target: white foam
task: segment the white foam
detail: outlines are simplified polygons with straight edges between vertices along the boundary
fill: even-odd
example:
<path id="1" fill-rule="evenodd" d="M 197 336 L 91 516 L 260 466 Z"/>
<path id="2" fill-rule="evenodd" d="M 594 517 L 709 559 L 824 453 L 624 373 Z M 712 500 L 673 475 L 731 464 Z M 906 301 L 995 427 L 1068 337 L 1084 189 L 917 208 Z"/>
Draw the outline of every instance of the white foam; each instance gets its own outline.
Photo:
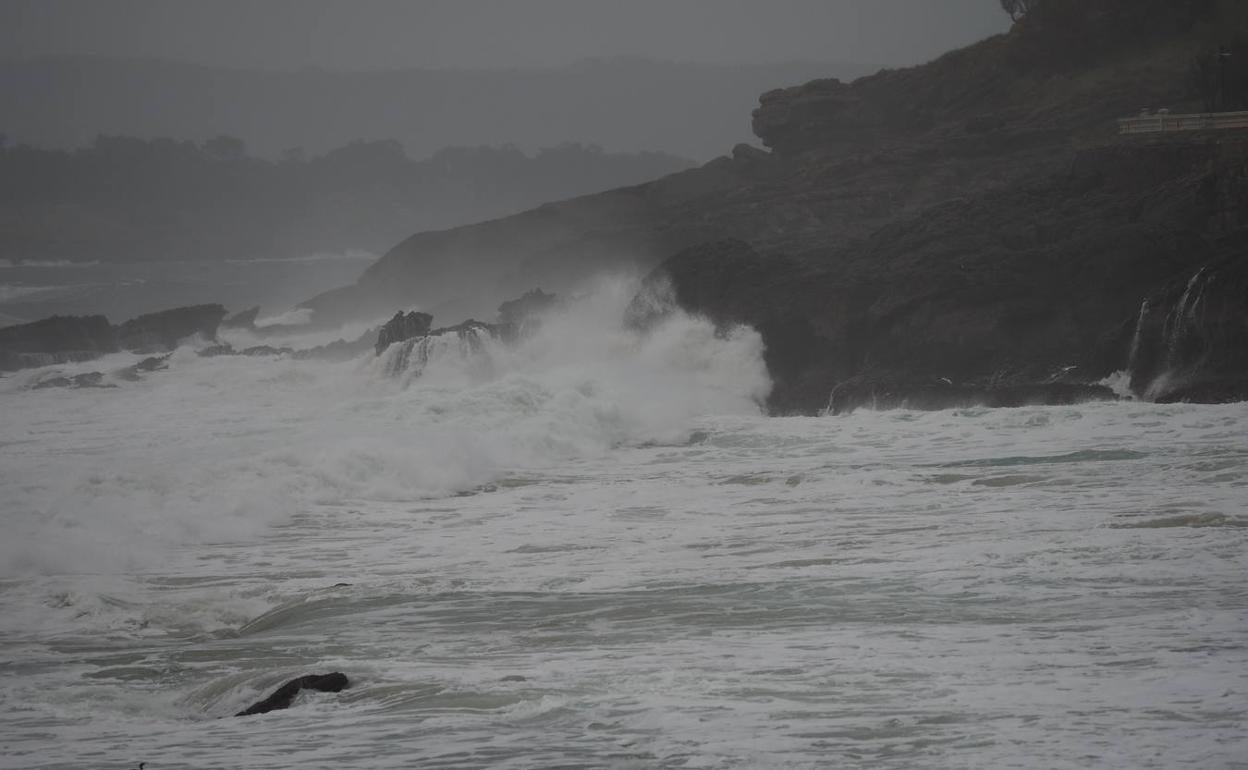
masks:
<path id="1" fill-rule="evenodd" d="M 0 422 L 4 459 L 0 482 L 7 537 L 0 549 L 0 574 L 139 571 L 164 567 L 183 544 L 241 541 L 316 504 L 356 499 L 397 500 L 443 496 L 487 483 L 508 469 L 537 467 L 625 444 L 677 440 L 704 414 L 757 413 L 769 386 L 759 335 L 742 328 L 720 336 L 708 322 L 679 315 L 645 335 L 622 329 L 621 317 L 633 287 L 609 282 L 591 296 L 546 319 L 539 332 L 512 349 L 493 342 L 477 355 L 435 355 L 422 370 L 394 380 L 383 376 L 382 360 L 368 355 L 348 364 L 235 357 L 203 358 L 184 348 L 169 359 L 169 368 L 107 390 L 8 391 Z"/>
<path id="2" fill-rule="evenodd" d="M 274 316 L 258 319 L 255 324 L 257 328 L 263 328 L 271 326 L 286 325 L 296 326 L 308 324 L 311 320 L 313 311 L 309 308 L 293 308 L 285 311 Z"/>

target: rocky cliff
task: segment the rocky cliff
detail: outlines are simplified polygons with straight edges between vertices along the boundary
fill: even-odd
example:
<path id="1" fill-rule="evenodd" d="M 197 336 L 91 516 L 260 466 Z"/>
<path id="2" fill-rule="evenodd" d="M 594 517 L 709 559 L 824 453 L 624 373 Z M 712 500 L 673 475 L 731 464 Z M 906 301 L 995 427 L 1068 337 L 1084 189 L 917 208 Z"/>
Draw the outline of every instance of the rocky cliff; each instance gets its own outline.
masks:
<path id="1" fill-rule="evenodd" d="M 777 411 L 812 411 L 829 406 L 837 388 L 846 405 L 920 392 L 939 383 L 985 391 L 995 388 L 1096 382 L 1120 370 L 1131 370 L 1138 395 L 1163 399 L 1207 393 L 1222 400 L 1248 377 L 1248 296 L 1244 279 L 1248 250 L 1243 229 L 1226 225 L 1244 215 L 1240 198 L 1248 189 L 1247 139 L 1238 142 L 1170 141 L 1124 145 L 1079 153 L 1068 171 L 1043 180 L 929 208 L 918 215 L 880 229 L 867 238 L 796 258 L 764 255 L 743 241 L 716 242 L 689 249 L 668 260 L 647 281 L 670 292 L 678 305 L 725 323 L 747 323 L 761 331 L 768 346 L 767 362 L 776 384 L 771 403 Z M 948 390 L 955 403 L 966 393 Z M 1211 377 L 1219 387 L 1199 385 Z"/>
<path id="2" fill-rule="evenodd" d="M 554 204 L 511 218 L 408 239 L 369 269 L 357 285 L 311 302 L 319 316 L 332 317 L 379 301 L 386 305 L 463 303 L 465 316 L 536 283 L 561 289 L 601 269 L 651 269 L 667 258 L 648 281 L 668 287 L 679 304 L 725 323 L 749 322 L 763 333 L 776 386 L 771 405 L 777 411 L 804 411 L 869 402 L 904 403 L 904 393 L 927 393 L 938 383 L 951 404 L 980 394 L 989 403 L 1011 403 L 1022 397 L 1060 401 L 1109 391 L 1082 388 L 1136 361 L 1138 394 L 1158 398 L 1232 393 L 1246 362 L 1235 356 L 1239 265 L 1244 253 L 1247 136 L 1230 134 L 1132 141 L 1118 137 L 1116 120 L 1148 108 L 1200 111 L 1205 97 L 1192 75 L 1194 60 L 1248 32 L 1248 12 L 1231 0 L 1108 0 L 1098 4 L 1045 0 L 1009 32 L 918 67 L 882 73 L 847 84 L 828 79 L 763 94 L 753 128 L 771 152 L 740 146 L 728 157 L 648 184 Z M 1206 374 L 1221 384 L 1196 387 Z"/>

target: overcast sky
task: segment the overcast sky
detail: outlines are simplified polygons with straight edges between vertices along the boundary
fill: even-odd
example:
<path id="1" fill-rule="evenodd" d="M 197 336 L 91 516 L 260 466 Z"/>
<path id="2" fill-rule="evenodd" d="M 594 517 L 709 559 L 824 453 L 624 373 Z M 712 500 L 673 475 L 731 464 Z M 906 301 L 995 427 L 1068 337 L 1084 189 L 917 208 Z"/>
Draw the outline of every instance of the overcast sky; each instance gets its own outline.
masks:
<path id="1" fill-rule="evenodd" d="M 328 69 L 368 69 L 422 67 L 492 68 L 559 64 L 590 57 L 629 55 L 678 61 L 726 62 L 845 61 L 884 65 L 912 64 L 1005 29 L 1008 19 L 997 0 L 0 0 L 0 55 L 80 54 L 154 57 L 248 68 L 293 69 L 317 66 Z"/>

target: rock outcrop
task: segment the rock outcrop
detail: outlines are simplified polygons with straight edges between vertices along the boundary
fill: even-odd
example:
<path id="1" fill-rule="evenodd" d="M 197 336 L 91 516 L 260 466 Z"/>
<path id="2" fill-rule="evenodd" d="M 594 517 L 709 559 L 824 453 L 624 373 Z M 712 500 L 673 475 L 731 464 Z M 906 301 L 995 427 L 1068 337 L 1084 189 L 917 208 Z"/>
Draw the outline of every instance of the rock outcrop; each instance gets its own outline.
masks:
<path id="1" fill-rule="evenodd" d="M 1109 392 L 1095 388 L 1071 390 L 1053 385 L 1091 386 L 1116 371 L 1131 368 L 1139 396 L 1223 401 L 1239 393 L 1248 377 L 1247 251 L 1241 230 L 1224 227 L 1244 190 L 1223 181 L 1223 194 L 1211 195 L 1215 178 L 1248 179 L 1248 152 L 1235 143 L 1187 139 L 1111 146 L 1078 154 L 1069 169 L 1032 184 L 928 209 L 857 242 L 800 257 L 766 255 L 742 241 L 717 242 L 682 251 L 653 274 L 635 308 L 660 286 L 681 306 L 724 324 L 745 323 L 761 331 L 774 384 L 770 405 L 775 412 L 813 412 L 832 406 L 834 390 L 844 404 L 1014 403 L 1018 394 L 1035 403 L 1065 402 L 1070 396 L 1104 398 Z"/>
<path id="2" fill-rule="evenodd" d="M 489 341 L 514 339 L 514 327 L 486 323 L 470 319 L 457 325 L 436 329 L 387 346 L 379 351 L 385 375 L 389 377 L 416 377 L 422 374 L 427 366 L 436 359 L 455 359 L 461 362 L 475 359 L 480 360 Z"/>
<path id="3" fill-rule="evenodd" d="M 69 362 L 90 360 L 99 356 L 119 350 L 115 331 L 104 315 L 74 317 L 68 316 L 55 316 L 26 324 L 0 328 L 0 371 L 15 371 L 21 369 Z"/>
<path id="4" fill-rule="evenodd" d="M 256 321 L 261 309 L 258 305 L 237 313 L 224 319 L 221 323 L 222 328 L 235 328 L 253 330 L 256 328 Z"/>
<path id="5" fill-rule="evenodd" d="M 202 305 L 179 308 L 143 315 L 114 327 L 105 316 L 89 316 L 77 317 L 55 316 L 31 323 L 0 328 L 0 371 L 12 371 L 61 363 L 86 361 L 123 350 L 139 353 L 163 353 L 174 349 L 181 340 L 197 335 L 206 340 L 214 340 L 219 325 L 226 312 L 221 305 Z"/>
<path id="6" fill-rule="evenodd" d="M 556 294 L 543 292 L 541 288 L 536 288 L 515 299 L 503 302 L 498 308 L 498 319 L 501 324 L 519 327 L 534 318 L 549 311 L 558 305 L 558 298 Z"/>
<path id="7" fill-rule="evenodd" d="M 1242 248 L 1200 267 L 1187 281 L 1177 281 L 1143 302 L 1131 343 L 1129 366 L 1132 390 L 1142 397 L 1165 402 L 1183 401 L 1220 402 L 1248 400 L 1248 243 Z"/>
<path id="8" fill-rule="evenodd" d="M 433 316 L 429 314 L 413 311 L 406 314 L 400 311 L 379 330 L 375 347 L 375 352 L 378 356 L 392 344 L 427 335 L 432 325 Z"/>
<path id="9" fill-rule="evenodd" d="M 317 675 L 306 675 L 288 681 L 264 699 L 235 714 L 236 717 L 249 716 L 289 708 L 298 694 L 305 689 L 323 692 L 339 692 L 350 686 L 349 678 L 340 672 L 334 672 L 329 674 Z"/>
<path id="10" fill-rule="evenodd" d="M 143 353 L 168 351 L 176 347 L 179 341 L 197 335 L 206 340 L 215 340 L 218 327 L 228 313 L 222 305 L 207 304 L 177 308 L 143 315 L 127 321 L 117 327 L 118 344 L 123 349 Z"/>
<path id="11" fill-rule="evenodd" d="M 622 266 L 655 271 L 631 315 L 640 324 L 657 312 L 651 295 L 663 288 L 677 304 L 724 324 L 747 323 L 761 331 L 773 380 L 772 410 L 809 412 L 828 408 L 834 389 L 851 403 L 1046 403 L 1108 396 L 1096 382 L 1131 365 L 1137 394 L 1160 399 L 1237 397 L 1248 366 L 1234 353 L 1240 340 L 1237 267 L 1248 253 L 1248 133 L 1195 134 L 1154 138 L 1119 137 L 1117 120 L 1147 107 L 1199 113 L 1205 100 L 1191 73 L 1193 60 L 1248 32 L 1245 6 L 1226 0 L 1038 0 L 1014 29 L 918 67 L 885 71 L 849 84 L 827 79 L 765 93 L 754 115 L 754 130 L 771 152 L 744 147 L 696 169 L 641 185 L 559 203 L 475 226 L 413 236 L 372 265 L 358 283 L 310 302 L 318 318 L 376 302 L 432 304 L 474 294 L 482 305 L 538 283 L 563 292 L 587 275 Z"/>

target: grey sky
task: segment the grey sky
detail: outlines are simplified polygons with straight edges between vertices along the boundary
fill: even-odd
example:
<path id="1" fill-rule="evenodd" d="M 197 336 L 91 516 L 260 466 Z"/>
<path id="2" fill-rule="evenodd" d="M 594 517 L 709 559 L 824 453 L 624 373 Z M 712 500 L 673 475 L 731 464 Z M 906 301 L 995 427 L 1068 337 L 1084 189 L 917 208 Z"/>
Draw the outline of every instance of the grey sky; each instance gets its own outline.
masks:
<path id="1" fill-rule="evenodd" d="M 235 67 L 357 69 L 420 67 L 502 67 L 559 64 L 587 57 L 629 55 L 680 61 L 743 62 L 810 60 L 896 65 L 922 62 L 944 51 L 1006 29 L 1008 19 L 995 0 L 195 0 L 0 0 L 0 55 L 80 54 L 156 57 Z"/>

